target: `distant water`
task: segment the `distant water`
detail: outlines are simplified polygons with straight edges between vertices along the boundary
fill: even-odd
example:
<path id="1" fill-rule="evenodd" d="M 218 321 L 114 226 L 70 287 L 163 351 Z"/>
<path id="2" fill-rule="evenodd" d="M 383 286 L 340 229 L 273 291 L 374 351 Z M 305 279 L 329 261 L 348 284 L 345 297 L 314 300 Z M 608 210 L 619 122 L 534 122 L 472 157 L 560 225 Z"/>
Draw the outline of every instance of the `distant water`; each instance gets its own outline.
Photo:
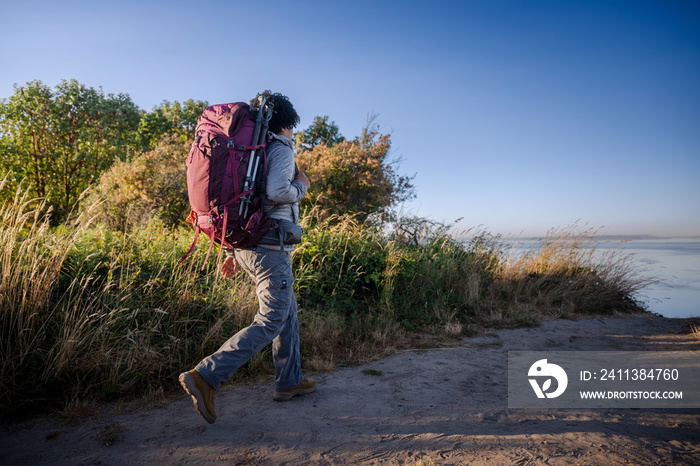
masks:
<path id="1" fill-rule="evenodd" d="M 668 317 L 679 318 L 700 316 L 700 238 L 653 238 L 644 237 L 635 239 L 601 238 L 597 244 L 597 251 L 601 253 L 611 249 L 619 249 L 632 256 L 634 263 L 640 266 L 641 275 L 662 280 L 659 284 L 651 285 L 643 290 L 637 298 L 647 303 L 649 311 Z M 532 248 L 538 241 L 534 239 L 504 239 L 504 243 L 512 245 L 514 253 Z"/>

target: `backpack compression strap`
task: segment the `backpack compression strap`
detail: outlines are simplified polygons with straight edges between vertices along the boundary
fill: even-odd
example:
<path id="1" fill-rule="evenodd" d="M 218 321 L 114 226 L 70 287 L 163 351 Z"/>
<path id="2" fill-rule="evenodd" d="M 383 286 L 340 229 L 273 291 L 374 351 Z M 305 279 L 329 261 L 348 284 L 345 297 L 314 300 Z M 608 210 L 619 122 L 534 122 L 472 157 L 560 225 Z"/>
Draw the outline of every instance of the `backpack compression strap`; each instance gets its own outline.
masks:
<path id="1" fill-rule="evenodd" d="M 219 264 L 224 247 L 227 227 L 228 213 L 228 207 L 224 205 L 223 227 L 222 229 L 220 246 L 216 264 Z M 213 244 L 213 238 L 210 245 L 210 251 Z M 203 271 L 206 264 L 206 259 L 202 269 Z M 208 258 L 209 252 L 207 255 L 207 260 Z M 215 235 L 212 235 L 212 239 L 213 237 Z"/>
<path id="2" fill-rule="evenodd" d="M 193 251 L 196 244 L 197 243 L 199 234 L 200 234 L 201 228 L 197 225 L 195 228 L 195 234 L 193 242 L 190 248 L 186 254 L 178 261 L 178 264 L 182 263 L 192 252 Z"/>
<path id="3" fill-rule="evenodd" d="M 244 145 L 234 145 L 234 140 L 229 138 L 227 145 L 229 151 L 229 155 L 235 157 L 235 151 L 249 151 L 261 149 L 265 150 L 265 144 L 259 145 L 252 145 L 248 146 Z M 233 179 L 234 189 L 234 193 L 239 193 L 240 188 L 238 177 L 234 176 Z M 253 163 L 250 159 L 248 163 Z"/>

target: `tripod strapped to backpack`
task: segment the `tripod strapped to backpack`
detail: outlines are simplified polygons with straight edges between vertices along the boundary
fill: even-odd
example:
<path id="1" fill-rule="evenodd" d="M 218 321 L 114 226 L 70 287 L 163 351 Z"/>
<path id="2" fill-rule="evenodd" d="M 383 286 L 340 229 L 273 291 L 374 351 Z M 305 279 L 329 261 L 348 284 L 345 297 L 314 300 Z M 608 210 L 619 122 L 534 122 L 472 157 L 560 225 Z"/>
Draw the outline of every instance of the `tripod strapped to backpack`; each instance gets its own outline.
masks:
<path id="1" fill-rule="evenodd" d="M 272 116 L 274 104 L 272 102 L 268 102 L 266 97 L 260 95 L 260 105 L 257 113 L 253 139 L 253 145 L 261 146 L 264 152 L 269 123 Z M 244 184 L 243 191 L 254 190 L 257 179 L 260 159 L 260 153 L 258 149 L 252 149 Z M 248 216 L 249 205 L 252 192 L 242 197 L 240 205 L 239 212 L 244 218 Z"/>

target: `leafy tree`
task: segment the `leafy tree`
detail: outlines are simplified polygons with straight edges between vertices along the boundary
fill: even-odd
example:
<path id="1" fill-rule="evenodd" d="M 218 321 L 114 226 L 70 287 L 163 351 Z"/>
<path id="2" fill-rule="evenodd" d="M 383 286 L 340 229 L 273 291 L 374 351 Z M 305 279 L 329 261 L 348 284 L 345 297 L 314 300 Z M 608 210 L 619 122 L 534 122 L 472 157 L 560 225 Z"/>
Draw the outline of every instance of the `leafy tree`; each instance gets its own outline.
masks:
<path id="1" fill-rule="evenodd" d="M 209 105 L 206 101 L 196 101 L 192 99 L 188 99 L 181 105 L 176 101 L 174 102 L 173 107 L 176 112 L 177 118 L 173 118 L 173 122 L 178 132 L 178 135 L 182 141 L 184 136 L 186 140 L 194 139 L 195 131 L 198 120 L 204 111 Z M 176 106 L 180 108 L 175 109 Z"/>
<path id="2" fill-rule="evenodd" d="M 306 150 L 310 150 L 314 147 L 323 144 L 329 146 L 333 146 L 345 140 L 345 139 L 340 133 L 338 126 L 333 122 L 328 123 L 329 117 L 327 116 L 322 117 L 316 116 L 311 126 L 305 130 L 299 132 L 295 135 L 297 147 Z"/>
<path id="3" fill-rule="evenodd" d="M 138 130 L 140 142 L 144 150 L 151 150 L 163 139 L 172 134 L 184 143 L 193 139 L 198 119 L 209 104 L 205 101 L 197 101 L 189 99 L 181 104 L 177 101 L 171 102 L 165 100 L 158 106 L 154 107 L 152 112 L 143 114 Z"/>
<path id="4" fill-rule="evenodd" d="M 50 150 L 56 144 L 57 140 L 53 127 L 53 95 L 50 89 L 39 81 L 33 81 L 22 87 L 14 86 L 15 92 L 14 97 L 0 100 L 0 137 L 2 141 L 2 153 L 0 157 L 0 165 L 4 171 L 12 171 L 17 178 L 30 178 L 32 187 L 29 191 L 35 196 L 46 197 L 47 187 L 51 185 L 52 168 Z"/>
<path id="5" fill-rule="evenodd" d="M 14 85 L 15 93 L 10 98 L 0 100 L 0 135 L 3 153 L 0 159 L 0 169 L 12 171 L 16 182 L 25 178 L 33 196 L 45 197 L 61 218 L 70 210 L 80 194 L 116 161 L 127 159 L 135 144 L 135 133 L 140 119 L 138 109 L 127 94 L 105 95 L 102 90 L 87 87 L 74 80 L 62 80 L 53 91 L 40 81 L 32 81 L 21 87 Z"/>
<path id="6" fill-rule="evenodd" d="M 322 142 L 308 150 L 301 146 L 298 157 L 298 163 L 301 170 L 307 173 L 311 181 L 311 188 L 304 201 L 308 205 L 317 206 L 325 217 L 347 213 L 355 214 L 359 220 L 363 220 L 373 213 L 388 214 L 391 208 L 397 204 L 414 197 L 412 177 L 398 175 L 388 158 L 391 147 L 390 135 L 382 135 L 371 118 L 360 136 L 351 141 L 343 140 L 331 145 Z M 313 128 L 320 121 L 317 117 L 308 134 L 316 132 Z"/>
<path id="7" fill-rule="evenodd" d="M 157 108 L 149 113 L 143 113 L 138 128 L 138 138 L 142 148 L 145 150 L 149 150 L 155 147 L 160 140 L 173 131 L 173 124 L 163 113 L 162 109 Z"/>

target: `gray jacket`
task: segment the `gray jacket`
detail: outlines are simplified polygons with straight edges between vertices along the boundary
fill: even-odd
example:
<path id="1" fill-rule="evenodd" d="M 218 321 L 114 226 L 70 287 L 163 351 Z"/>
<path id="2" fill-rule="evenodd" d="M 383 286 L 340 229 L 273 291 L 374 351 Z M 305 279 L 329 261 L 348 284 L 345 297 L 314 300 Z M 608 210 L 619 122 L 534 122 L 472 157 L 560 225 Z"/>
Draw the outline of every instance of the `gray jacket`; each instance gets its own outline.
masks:
<path id="1" fill-rule="evenodd" d="M 294 143 L 284 136 L 278 135 L 270 132 L 268 135 L 267 156 L 268 169 L 266 191 L 267 196 L 264 202 L 264 208 L 270 218 L 288 220 L 298 224 L 299 220 L 299 203 L 306 194 L 307 190 L 306 185 L 300 181 L 295 179 L 297 172 L 294 153 Z"/>

